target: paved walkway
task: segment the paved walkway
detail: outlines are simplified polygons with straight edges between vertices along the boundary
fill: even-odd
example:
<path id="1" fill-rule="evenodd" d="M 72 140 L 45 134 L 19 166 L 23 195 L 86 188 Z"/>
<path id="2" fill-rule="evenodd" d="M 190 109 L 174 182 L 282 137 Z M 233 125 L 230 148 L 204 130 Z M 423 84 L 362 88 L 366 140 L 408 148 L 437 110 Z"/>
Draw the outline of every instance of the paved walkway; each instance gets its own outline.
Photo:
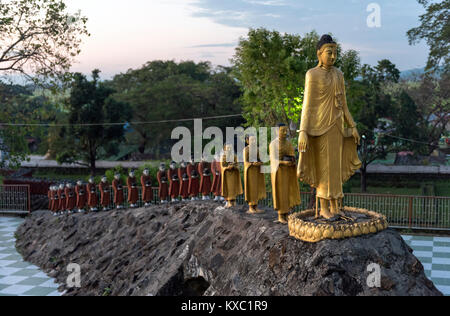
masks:
<path id="1" fill-rule="evenodd" d="M 35 266 L 23 261 L 21 255 L 16 251 L 14 233 L 23 220 L 19 218 L 11 217 L 0 217 L 0 296 L 60 296 L 61 294 L 57 291 L 58 285 L 50 278 Z"/>
<path id="2" fill-rule="evenodd" d="M 450 238 L 444 237 L 409 236 L 402 236 L 406 242 L 414 251 L 414 255 L 420 260 L 424 267 L 427 277 L 431 279 L 439 290 L 446 296 L 450 296 Z"/>
<path id="3" fill-rule="evenodd" d="M 62 294 L 57 291 L 58 285 L 35 266 L 23 261 L 22 256 L 16 252 L 14 233 L 23 220 L 18 218 L 10 217 L 0 217 L 0 296 L 59 296 Z M 435 284 L 438 289 L 446 295 L 450 297 L 450 238 L 414 236 L 403 236 L 408 245 L 413 249 L 416 256 L 422 263 L 425 269 L 426 274 Z"/>

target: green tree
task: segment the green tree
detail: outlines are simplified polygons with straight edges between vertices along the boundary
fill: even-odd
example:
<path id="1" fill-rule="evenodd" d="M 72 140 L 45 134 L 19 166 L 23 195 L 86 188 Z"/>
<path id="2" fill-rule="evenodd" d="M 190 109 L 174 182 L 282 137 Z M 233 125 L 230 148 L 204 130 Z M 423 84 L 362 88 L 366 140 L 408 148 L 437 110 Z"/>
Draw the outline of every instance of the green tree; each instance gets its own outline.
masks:
<path id="1" fill-rule="evenodd" d="M 245 117 L 248 125 L 257 126 L 274 126 L 278 122 L 299 124 L 302 106 L 306 72 L 318 64 L 316 46 L 319 40 L 319 36 L 314 30 L 303 37 L 298 35 L 284 34 L 262 28 L 250 30 L 247 37 L 241 39 L 232 60 L 234 66 L 236 70 L 236 76 L 244 93 L 242 99 Z M 353 81 L 357 75 L 360 62 L 358 55 L 355 51 L 343 52 L 338 44 L 338 53 L 340 57 L 335 65 L 342 68 L 348 81 Z"/>
<path id="2" fill-rule="evenodd" d="M 231 74 L 231 69 L 226 67 L 220 67 L 213 69 L 209 63 L 205 62 L 196 63 L 189 61 L 177 63 L 173 61 L 151 61 L 139 69 L 131 70 L 124 74 L 117 75 L 108 84 L 118 92 L 114 95 L 118 100 L 129 103 L 133 110 L 133 132 L 126 136 L 129 142 L 138 144 L 140 153 L 150 154 L 155 158 L 167 157 L 173 143 L 170 137 L 173 128 L 180 125 L 193 129 L 192 121 L 158 124 L 146 124 L 146 122 L 189 119 L 199 117 L 207 117 L 241 113 L 241 107 L 238 101 L 242 93 Z M 242 118 L 220 120 L 204 121 L 204 127 L 208 127 L 209 124 L 220 127 L 235 126 L 242 124 Z"/>
<path id="3" fill-rule="evenodd" d="M 111 142 L 117 142 L 123 139 L 124 135 L 124 124 L 116 124 L 128 121 L 131 117 L 131 109 L 126 103 L 118 101 L 112 96 L 115 91 L 99 81 L 99 70 L 92 71 L 92 79 L 90 82 L 83 74 L 75 73 L 72 80 L 70 94 L 67 104 L 67 125 L 52 130 L 50 147 L 51 151 L 59 163 L 75 163 L 89 167 L 93 176 L 96 172 L 96 161 L 98 158 L 99 150 L 107 148 Z"/>
<path id="4" fill-rule="evenodd" d="M 394 80 L 398 80 L 397 75 L 398 71 L 389 61 L 383 60 L 375 68 L 364 64 L 360 69 L 361 79 L 353 81 L 351 87 L 347 94 L 349 107 L 357 123 L 359 132 L 362 136 L 361 146 L 359 148 L 359 154 L 362 162 L 361 173 L 361 189 L 363 193 L 367 191 L 367 167 L 376 160 L 385 158 L 387 154 L 395 149 L 393 139 L 381 136 L 392 131 L 392 125 L 387 118 L 391 117 L 393 113 L 393 104 L 391 96 L 384 94 L 382 88 L 386 84 Z"/>
<path id="5" fill-rule="evenodd" d="M 417 27 L 410 29 L 407 33 L 410 45 L 416 44 L 423 40 L 425 40 L 430 50 L 426 69 L 433 72 L 440 71 L 442 66 L 444 67 L 444 71 L 448 73 L 450 69 L 450 0 L 443 0 L 439 2 L 435 2 L 427 0 L 417 0 L 426 9 L 426 13 L 420 16 L 421 25 Z"/>
<path id="6" fill-rule="evenodd" d="M 80 52 L 81 37 L 88 34 L 86 27 L 87 18 L 80 15 L 67 13 L 67 6 L 63 0 L 13 0 L 0 2 L 0 72 L 13 72 L 23 74 L 34 80 L 41 78 L 47 80 L 52 77 L 58 77 L 68 71 L 74 59 Z"/>

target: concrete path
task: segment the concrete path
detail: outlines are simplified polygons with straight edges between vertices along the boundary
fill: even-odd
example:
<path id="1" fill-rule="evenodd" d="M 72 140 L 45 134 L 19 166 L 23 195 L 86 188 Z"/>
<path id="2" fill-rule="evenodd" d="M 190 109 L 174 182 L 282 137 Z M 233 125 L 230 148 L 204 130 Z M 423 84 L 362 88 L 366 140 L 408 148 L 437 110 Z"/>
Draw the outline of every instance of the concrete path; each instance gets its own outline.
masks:
<path id="1" fill-rule="evenodd" d="M 23 220 L 16 217 L 0 217 L 0 296 L 59 296 L 62 294 L 57 291 L 58 285 L 37 267 L 29 263 L 23 261 L 22 256 L 15 250 L 15 240 L 14 233 Z"/>

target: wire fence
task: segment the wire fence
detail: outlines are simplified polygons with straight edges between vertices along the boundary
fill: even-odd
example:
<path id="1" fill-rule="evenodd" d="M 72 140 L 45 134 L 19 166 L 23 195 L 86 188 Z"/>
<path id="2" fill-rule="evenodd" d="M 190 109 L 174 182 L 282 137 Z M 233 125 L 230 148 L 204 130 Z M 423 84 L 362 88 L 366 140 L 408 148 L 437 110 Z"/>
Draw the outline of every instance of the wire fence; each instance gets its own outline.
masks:
<path id="1" fill-rule="evenodd" d="M 0 185 L 0 212 L 3 213 L 20 214 L 29 213 L 31 208 L 31 204 L 30 185 Z"/>
<path id="2" fill-rule="evenodd" d="M 392 227 L 418 229 L 443 230 L 450 230 L 450 197 L 420 196 L 391 195 L 369 194 L 346 194 L 344 200 L 344 205 L 347 206 L 366 209 L 380 213 L 386 216 L 391 226 Z M 315 201 L 315 197 L 313 193 L 309 192 L 301 192 L 301 204 L 294 209 L 294 211 L 301 211 L 313 208 Z M 260 206 L 267 207 L 273 207 L 273 198 L 271 192 L 267 192 L 266 199 L 260 201 Z M 158 203 L 158 188 L 153 188 L 153 203 Z M 242 205 L 246 205 L 244 195 L 237 197 L 237 204 Z M 145 205 L 141 198 L 142 190 L 138 187 L 139 195 L 138 207 Z M 123 206 L 128 207 L 127 198 L 127 187 L 124 187 L 125 205 Z M 113 202 L 113 194 L 111 191 L 111 203 L 110 208 L 114 207 Z"/>

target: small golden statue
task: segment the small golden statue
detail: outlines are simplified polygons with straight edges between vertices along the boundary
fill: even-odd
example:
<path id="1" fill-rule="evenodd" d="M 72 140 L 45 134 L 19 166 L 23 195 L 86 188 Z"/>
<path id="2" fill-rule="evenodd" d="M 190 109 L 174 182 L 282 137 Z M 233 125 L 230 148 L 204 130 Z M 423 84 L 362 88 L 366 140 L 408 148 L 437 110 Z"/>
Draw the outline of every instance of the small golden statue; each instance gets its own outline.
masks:
<path id="1" fill-rule="evenodd" d="M 278 128 L 278 136 L 275 140 L 271 142 L 269 150 L 270 151 L 271 171 L 272 186 L 273 202 L 275 210 L 279 213 L 278 221 L 281 223 L 286 224 L 288 219 L 288 214 L 293 208 L 301 203 L 299 183 L 298 182 L 296 172 L 296 161 L 294 148 L 287 138 L 288 132 L 286 124 L 280 124 Z"/>
<path id="2" fill-rule="evenodd" d="M 257 138 L 254 136 L 250 136 L 248 139 L 248 146 L 244 150 L 244 179 L 245 195 L 245 199 L 249 206 L 249 210 L 248 213 L 253 214 L 258 214 L 265 212 L 257 208 L 258 202 L 266 198 L 266 190 L 265 179 L 264 175 L 261 171 L 261 167 L 263 164 L 259 158 L 257 142 Z M 254 158 L 250 156 L 256 156 Z"/>
<path id="3" fill-rule="evenodd" d="M 238 196 L 243 194 L 243 191 L 238 162 L 232 145 L 228 144 L 224 146 L 224 153 L 221 160 L 222 186 L 222 192 L 223 196 L 227 202 L 225 207 L 230 208 L 236 205 L 236 199 Z"/>
<path id="4" fill-rule="evenodd" d="M 341 214 L 341 202 L 344 196 L 343 191 L 343 185 L 361 166 L 361 162 L 358 157 L 357 149 L 360 139 L 355 123 L 350 113 L 347 105 L 344 78 L 342 72 L 334 66 L 337 56 L 337 45 L 329 35 L 323 35 L 317 46 L 318 66 L 308 71 L 306 75 L 306 83 L 300 129 L 299 146 L 300 156 L 297 173 L 299 179 L 317 189 L 317 197 L 320 201 L 320 216 L 326 219 L 330 219 Z"/>

